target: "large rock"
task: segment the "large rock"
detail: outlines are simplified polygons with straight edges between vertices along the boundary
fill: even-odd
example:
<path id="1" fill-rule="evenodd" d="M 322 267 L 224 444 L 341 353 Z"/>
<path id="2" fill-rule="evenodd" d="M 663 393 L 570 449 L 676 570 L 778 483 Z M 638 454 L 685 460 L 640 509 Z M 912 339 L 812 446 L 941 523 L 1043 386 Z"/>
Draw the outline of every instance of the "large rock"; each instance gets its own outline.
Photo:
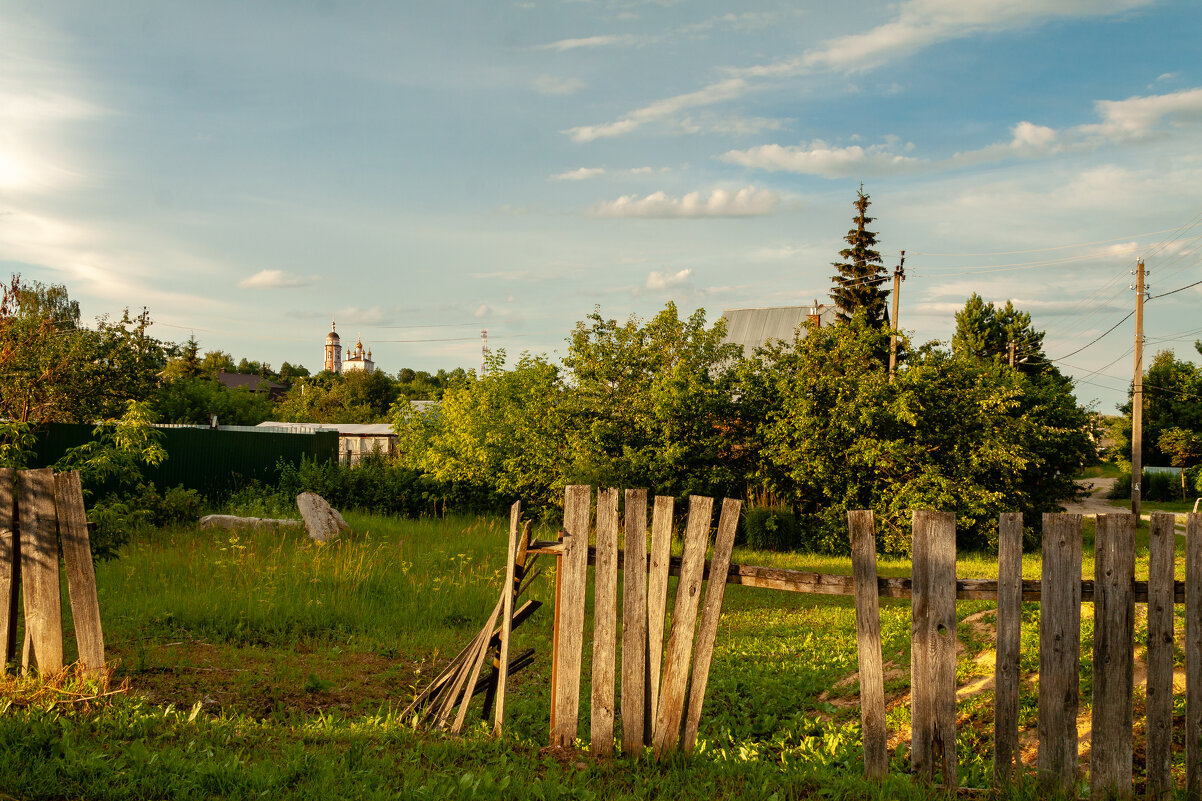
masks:
<path id="1" fill-rule="evenodd" d="M 307 492 L 297 496 L 296 502 L 308 534 L 311 539 L 322 542 L 335 538 L 342 532 L 350 528 L 338 511 L 333 509 L 325 499 L 315 493 Z"/>
<path id="2" fill-rule="evenodd" d="M 303 525 L 305 521 L 293 519 L 274 519 L 251 517 L 242 517 L 231 515 L 219 515 L 215 514 L 205 516 L 200 519 L 200 529 L 223 529 L 227 530 L 240 529 L 264 529 L 284 527 L 298 527 Z"/>

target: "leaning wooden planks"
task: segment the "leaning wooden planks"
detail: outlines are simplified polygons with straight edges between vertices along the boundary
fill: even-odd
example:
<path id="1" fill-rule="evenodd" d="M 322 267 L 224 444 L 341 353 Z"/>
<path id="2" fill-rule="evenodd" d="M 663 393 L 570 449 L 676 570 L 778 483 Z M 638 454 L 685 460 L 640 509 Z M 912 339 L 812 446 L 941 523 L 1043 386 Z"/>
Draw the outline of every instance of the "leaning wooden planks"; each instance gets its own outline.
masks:
<path id="1" fill-rule="evenodd" d="M 59 560 L 60 539 L 74 622 L 80 664 L 88 674 L 101 674 L 105 669 L 103 637 L 95 578 L 79 474 L 73 471 L 56 475 L 51 469 L 25 470 L 0 469 L 0 652 L 0 671 L 14 655 L 19 593 L 25 617 L 25 639 L 22 656 L 22 669 L 52 672 L 63 669 L 64 659 Z"/>
<path id="2" fill-rule="evenodd" d="M 531 571 L 535 558 L 528 558 L 530 527 L 521 520 L 521 504 L 516 502 L 512 507 L 507 555 L 506 577 L 499 599 L 485 626 L 473 639 L 404 710 L 401 717 L 419 725 L 432 721 L 437 728 L 447 728 L 452 735 L 462 732 L 471 699 L 477 694 L 487 692 L 483 717 L 488 720 L 489 707 L 494 707 L 493 733 L 498 736 L 502 730 L 508 676 L 533 663 L 533 650 L 528 650 L 510 659 L 510 633 L 542 606 L 539 601 L 529 601 L 515 610 L 517 601 L 538 571 Z M 492 672 L 484 678 L 480 674 L 486 661 L 492 666 Z"/>
<path id="3" fill-rule="evenodd" d="M 680 580 L 675 596 L 666 653 L 663 638 L 667 605 L 673 499 L 661 497 L 655 501 L 650 550 L 647 546 L 646 492 L 638 489 L 625 493 L 624 551 L 617 550 L 618 490 L 603 490 L 597 493 L 597 547 L 589 550 L 592 487 L 574 484 L 565 490 L 565 537 L 563 543 L 539 544 L 544 552 L 553 553 L 559 562 L 554 641 L 551 740 L 553 746 L 573 747 L 577 733 L 583 667 L 581 657 L 587 601 L 587 564 L 595 562 L 593 652 L 591 675 L 590 750 L 599 756 L 614 753 L 614 698 L 618 564 L 623 569 L 621 703 L 623 753 L 638 754 L 650 743 L 659 757 L 680 748 L 691 751 L 696 739 L 741 503 L 727 498 L 722 507 L 712 562 L 705 561 L 712 525 L 713 502 L 711 498 L 691 497 Z M 709 581 L 701 607 L 702 584 L 711 571 L 716 578 Z"/>

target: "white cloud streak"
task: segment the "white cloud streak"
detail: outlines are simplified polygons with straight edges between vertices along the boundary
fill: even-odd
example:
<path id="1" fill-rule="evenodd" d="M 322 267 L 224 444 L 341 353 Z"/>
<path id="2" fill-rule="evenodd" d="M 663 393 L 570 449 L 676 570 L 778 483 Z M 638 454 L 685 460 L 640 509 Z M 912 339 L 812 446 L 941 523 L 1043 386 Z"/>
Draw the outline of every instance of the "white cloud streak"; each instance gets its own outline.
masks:
<path id="1" fill-rule="evenodd" d="M 586 88 L 586 84 L 583 80 L 576 78 L 542 75 L 534 80 L 534 88 L 541 94 L 548 96 L 570 96 Z"/>
<path id="2" fill-rule="evenodd" d="M 723 189 L 714 189 L 707 197 L 698 192 L 693 192 L 677 199 L 660 191 L 641 197 L 634 195 L 623 196 L 613 201 L 599 204 L 591 210 L 592 216 L 609 217 L 678 218 L 761 216 L 772 213 L 779 202 L 779 195 L 771 190 L 748 186 L 733 192 Z"/>
<path id="3" fill-rule="evenodd" d="M 622 119 L 609 123 L 591 126 L 577 126 L 566 131 L 574 141 L 584 143 L 597 139 L 619 136 L 630 132 L 649 122 L 670 117 L 686 109 L 710 105 L 739 97 L 747 87 L 747 82 L 740 78 L 732 78 L 710 84 L 697 91 L 664 99 L 635 110 Z"/>
<path id="4" fill-rule="evenodd" d="M 618 46 L 629 46 L 637 43 L 637 37 L 627 34 L 609 34 L 588 37 L 561 39 L 557 41 L 538 46 L 537 49 L 552 50 L 559 52 L 563 52 L 583 48 L 592 48 Z"/>
<path id="5" fill-rule="evenodd" d="M 660 291 L 675 288 L 687 284 L 692 274 L 692 269 L 683 269 L 675 273 L 652 271 L 648 274 L 645 284 L 646 289 L 652 291 Z"/>
<path id="6" fill-rule="evenodd" d="M 270 269 L 265 269 L 238 282 L 238 287 L 250 289 L 278 289 L 297 288 L 311 285 L 313 280 L 292 275 L 280 270 Z"/>
<path id="7" fill-rule="evenodd" d="M 581 167 L 576 169 L 552 175 L 552 180 L 565 181 L 580 181 L 589 179 L 604 174 L 604 168 L 596 167 Z"/>

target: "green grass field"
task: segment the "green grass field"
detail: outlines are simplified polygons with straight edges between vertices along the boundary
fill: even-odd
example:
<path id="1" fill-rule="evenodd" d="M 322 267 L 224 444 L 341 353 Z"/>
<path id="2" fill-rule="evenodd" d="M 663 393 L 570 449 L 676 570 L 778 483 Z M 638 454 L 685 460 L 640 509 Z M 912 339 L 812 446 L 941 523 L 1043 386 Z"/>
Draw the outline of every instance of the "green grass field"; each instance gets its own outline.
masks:
<path id="1" fill-rule="evenodd" d="M 119 560 L 100 564 L 97 573 L 108 657 L 116 664 L 113 686 L 128 681 L 128 689 L 97 699 L 98 686 L 70 678 L 56 685 L 11 678 L 0 691 L 0 797 L 23 798 L 760 798 L 937 798 L 941 794 L 910 783 L 904 734 L 908 727 L 909 601 L 883 599 L 881 612 L 894 775 L 881 787 L 861 780 L 854 613 L 851 599 L 728 586 L 696 754 L 658 764 L 648 758 L 603 760 L 542 750 L 548 739 L 551 603 L 515 632 L 515 648 L 535 647 L 536 663 L 511 679 L 505 735 L 493 741 L 480 721 L 459 741 L 434 732 L 416 732 L 398 715 L 421 686 L 482 627 L 501 589 L 507 531 L 501 519 L 404 520 L 347 515 L 355 534 L 321 546 L 294 532 L 202 532 L 194 528 L 156 532 L 126 546 Z M 986 689 L 960 701 L 959 757 L 962 786 L 987 788 L 991 770 L 992 695 Z M 961 602 L 959 680 L 963 685 L 992 675 L 991 602 Z M 735 551 L 736 562 L 850 574 L 848 559 Z M 1025 670 L 1035 670 L 1038 640 L 1036 606 L 1031 604 L 1023 634 Z M 957 567 L 961 577 L 996 577 L 996 561 L 967 553 Z M 552 562 L 547 560 L 527 596 L 548 602 L 553 591 Z M 882 575 L 908 575 L 908 562 L 882 559 Z M 1034 688 L 1024 694 L 1024 725 L 1034 725 Z M 588 738 L 587 679 L 581 700 L 580 737 Z M 1024 562 L 1024 575 L 1038 578 L 1039 560 L 1031 554 Z M 1088 703 L 1089 650 L 1083 654 L 1083 702 Z M 1092 543 L 1087 541 L 1085 575 L 1092 573 Z M 1086 614 L 1082 637 L 1088 650 L 1092 628 Z M 1006 797 L 1037 797 L 1028 786 Z"/>

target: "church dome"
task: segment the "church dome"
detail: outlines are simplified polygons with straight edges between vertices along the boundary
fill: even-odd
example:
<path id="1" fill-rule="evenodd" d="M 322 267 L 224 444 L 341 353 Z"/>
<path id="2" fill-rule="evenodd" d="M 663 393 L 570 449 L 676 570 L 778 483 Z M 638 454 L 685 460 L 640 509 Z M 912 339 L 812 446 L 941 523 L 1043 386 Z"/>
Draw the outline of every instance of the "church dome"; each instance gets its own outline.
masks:
<path id="1" fill-rule="evenodd" d="M 327 334 L 326 341 L 329 345 L 340 341 L 340 336 L 336 332 L 334 323 L 332 322 L 331 328 L 331 332 Z"/>

